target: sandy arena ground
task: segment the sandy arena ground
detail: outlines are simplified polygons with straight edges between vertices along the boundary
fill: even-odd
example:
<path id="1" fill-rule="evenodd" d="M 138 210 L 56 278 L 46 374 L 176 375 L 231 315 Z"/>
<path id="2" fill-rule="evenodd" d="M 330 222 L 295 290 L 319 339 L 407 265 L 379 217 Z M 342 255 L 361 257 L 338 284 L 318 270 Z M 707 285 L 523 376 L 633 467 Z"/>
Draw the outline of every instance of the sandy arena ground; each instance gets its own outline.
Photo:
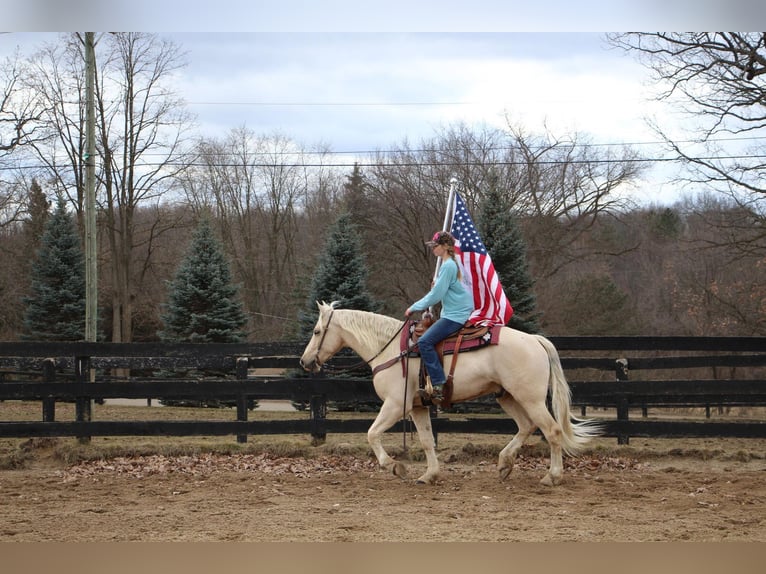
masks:
<path id="1" fill-rule="evenodd" d="M 310 458 L 278 457 L 267 454 L 204 454 L 192 456 L 146 455 L 67 465 L 46 455 L 46 442 L 32 446 L 36 455 L 20 469 L 0 470 L 0 541 L 104 542 L 109 541 L 294 541 L 310 542 L 453 541 L 731 541 L 766 542 L 766 441 L 756 439 L 692 440 L 681 441 L 633 439 L 629 448 L 605 456 L 597 453 L 566 459 L 565 482 L 554 489 L 538 484 L 547 467 L 547 457 L 531 450 L 521 457 L 508 482 L 498 481 L 494 457 L 482 455 L 481 449 L 457 445 L 439 447 L 443 473 L 437 485 L 425 486 L 379 471 L 372 457 L 344 454 L 324 454 Z M 424 461 L 408 462 L 413 479 L 425 469 Z M 614 439 L 601 439 L 614 445 Z"/>

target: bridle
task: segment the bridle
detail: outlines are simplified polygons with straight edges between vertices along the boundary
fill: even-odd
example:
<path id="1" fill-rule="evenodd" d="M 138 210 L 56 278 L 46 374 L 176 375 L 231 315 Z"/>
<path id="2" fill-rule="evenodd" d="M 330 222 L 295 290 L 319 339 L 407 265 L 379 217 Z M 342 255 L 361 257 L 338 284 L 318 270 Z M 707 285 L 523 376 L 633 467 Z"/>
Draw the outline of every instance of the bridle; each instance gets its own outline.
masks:
<path id="1" fill-rule="evenodd" d="M 322 365 L 319 360 L 319 353 L 329 328 L 330 323 L 332 319 L 335 309 L 331 307 L 331 311 L 326 324 L 322 333 L 322 337 L 321 337 L 316 351 L 315 356 L 314 362 L 320 366 L 321 369 Z"/>

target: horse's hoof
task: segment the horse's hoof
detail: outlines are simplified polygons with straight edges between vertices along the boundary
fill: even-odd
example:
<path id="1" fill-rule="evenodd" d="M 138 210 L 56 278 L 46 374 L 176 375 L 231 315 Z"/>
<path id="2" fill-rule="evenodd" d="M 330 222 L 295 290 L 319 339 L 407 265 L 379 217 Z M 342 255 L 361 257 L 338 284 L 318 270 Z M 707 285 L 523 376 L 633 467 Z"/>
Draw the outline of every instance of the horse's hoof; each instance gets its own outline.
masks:
<path id="1" fill-rule="evenodd" d="M 546 474 L 546 475 L 540 482 L 542 485 L 551 487 L 559 485 L 561 482 L 561 477 L 553 478 L 550 474 Z"/>
<path id="2" fill-rule="evenodd" d="M 504 481 L 507 480 L 510 475 L 512 471 L 513 466 L 508 466 L 499 469 L 499 475 L 500 481 Z"/>
<path id="3" fill-rule="evenodd" d="M 407 469 L 405 465 L 400 462 L 396 462 L 392 469 L 393 474 L 398 477 L 404 479 L 407 475 Z"/>

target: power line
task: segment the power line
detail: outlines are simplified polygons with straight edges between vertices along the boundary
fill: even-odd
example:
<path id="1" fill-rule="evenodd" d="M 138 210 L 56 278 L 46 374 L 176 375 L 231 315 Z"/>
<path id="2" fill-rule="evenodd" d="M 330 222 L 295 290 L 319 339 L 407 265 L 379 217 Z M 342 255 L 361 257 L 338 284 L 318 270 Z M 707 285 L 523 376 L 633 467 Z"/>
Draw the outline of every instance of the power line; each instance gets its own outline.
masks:
<path id="1" fill-rule="evenodd" d="M 165 166 L 172 167 L 240 167 L 261 168 L 351 168 L 355 166 L 362 167 L 427 167 L 496 166 L 521 166 L 528 165 L 528 161 L 422 161 L 393 163 L 389 162 L 372 162 L 356 161 L 352 163 L 313 162 L 273 163 L 257 163 L 207 162 L 209 163 L 169 161 L 153 163 L 149 162 L 140 163 L 135 167 L 142 167 L 153 168 Z M 533 163 L 537 165 L 565 165 L 637 163 L 668 163 L 689 161 L 682 158 L 620 158 L 616 159 L 592 159 L 538 160 Z M 721 161 L 743 159 L 766 159 L 766 155 L 749 155 L 742 155 L 698 157 L 694 159 L 702 161 Z M 0 171 L 28 170 L 45 168 L 50 166 L 42 164 L 7 167 L 0 167 Z"/>
<path id="2" fill-rule="evenodd" d="M 453 151 L 436 148 L 418 148 L 416 149 L 360 150 L 322 150 L 318 151 L 302 150 L 278 150 L 258 152 L 254 151 L 246 153 L 248 157 L 318 156 L 355 155 L 355 156 L 404 153 L 408 154 L 427 153 L 449 153 Z M 612 147 L 661 145 L 667 142 L 659 141 L 646 141 L 640 142 L 584 143 L 562 143 L 554 149 Z M 478 152 L 501 152 L 518 150 L 517 147 L 506 145 L 500 146 L 490 146 L 482 148 L 471 148 L 460 150 L 467 153 Z M 721 138 L 708 141 L 717 142 L 738 141 L 742 142 L 766 140 L 766 136 L 751 136 L 739 138 Z M 230 155 L 228 151 L 205 150 L 204 156 Z M 201 155 L 197 152 L 189 151 L 177 154 L 177 157 L 193 157 Z M 167 154 L 149 152 L 142 154 L 142 157 L 163 157 Z M 695 140 L 681 140 L 674 142 L 679 145 L 701 143 Z M 661 158 L 646 158 L 646 161 L 673 161 L 673 159 Z M 529 146 L 532 151 L 551 146 L 541 146 Z M 745 157 L 760 157 L 756 155 L 749 155 Z M 721 159 L 733 159 L 727 158 L 722 155 Z M 114 158 L 120 156 L 113 153 Z"/>
<path id="3" fill-rule="evenodd" d="M 248 156 L 281 156 L 304 155 L 371 155 L 397 153 L 448 153 L 452 150 L 447 150 L 435 148 L 419 148 L 415 149 L 363 150 L 337 150 L 317 151 L 297 150 L 293 151 L 283 150 L 279 151 L 249 152 Z M 640 141 L 638 142 L 574 143 L 561 142 L 557 148 L 586 148 L 640 146 L 662 145 L 668 143 L 664 141 Z M 766 136 L 749 136 L 743 137 L 718 138 L 707 141 L 711 143 L 724 142 L 750 142 L 766 140 Z M 481 148 L 469 148 L 462 151 L 469 152 L 500 152 L 517 150 L 518 147 L 507 145 L 491 146 Z M 679 140 L 673 142 L 678 145 L 702 143 L 696 140 Z M 209 155 L 226 155 L 227 151 L 217 152 L 213 150 L 204 152 Z M 528 146 L 532 150 L 539 150 L 549 146 Z M 186 152 L 180 155 L 196 155 L 196 152 Z M 163 155 L 150 153 L 144 155 Z"/>
<path id="4" fill-rule="evenodd" d="M 246 153 L 248 158 L 301 156 L 305 157 L 322 156 L 328 157 L 345 155 L 360 156 L 369 156 L 399 154 L 450 153 L 450 150 L 436 148 L 394 149 L 385 150 L 324 150 L 318 151 L 294 150 L 271 150 L 262 152 L 254 151 Z M 304 161 L 286 162 L 247 162 L 246 165 L 252 167 L 324 167 L 351 168 L 355 165 L 362 167 L 376 167 L 390 165 L 384 161 L 361 161 L 357 160 L 352 163 L 342 162 L 308 162 Z M 666 163 L 686 160 L 675 157 L 650 157 L 644 158 L 538 160 L 534 163 L 542 165 L 568 164 L 643 163 Z M 532 151 L 547 148 L 555 149 L 584 148 L 599 148 L 660 145 L 667 143 L 663 141 L 640 141 L 636 142 L 586 143 L 560 142 L 556 145 L 529 146 Z M 434 161 L 430 162 L 422 161 L 399 163 L 395 165 L 408 167 L 421 166 L 437 166 L 454 167 L 462 165 L 525 165 L 525 161 L 509 161 L 495 160 L 478 162 L 464 161 Z M 141 166 L 150 167 L 167 166 L 218 167 L 241 167 L 243 163 L 180 161 L 142 162 Z M 509 152 L 519 148 L 509 145 L 500 145 L 460 150 L 466 153 Z M 752 142 L 766 140 L 766 136 L 750 136 L 743 137 L 716 138 L 707 141 L 711 143 L 738 142 Z M 696 158 L 705 161 L 747 159 L 762 159 L 764 155 L 748 154 Z M 7 167 L 0 166 L 0 171 L 40 169 L 49 166 L 42 164 Z M 189 151 L 177 154 L 175 158 L 190 158 L 199 156 L 199 152 Z M 213 151 L 207 151 L 203 154 L 210 157 L 230 155 L 227 151 Z M 141 158 L 166 157 L 166 153 L 143 153 Z M 702 143 L 696 140 L 680 140 L 673 143 L 677 145 Z"/>
<path id="5" fill-rule="evenodd" d="M 244 106 L 267 107 L 416 107 L 421 106 L 425 107 L 430 106 L 463 106 L 484 105 L 479 102 L 455 102 L 451 101 L 437 102 L 271 102 L 267 101 L 259 102 L 201 102 L 187 101 L 187 105 L 220 106 Z"/>

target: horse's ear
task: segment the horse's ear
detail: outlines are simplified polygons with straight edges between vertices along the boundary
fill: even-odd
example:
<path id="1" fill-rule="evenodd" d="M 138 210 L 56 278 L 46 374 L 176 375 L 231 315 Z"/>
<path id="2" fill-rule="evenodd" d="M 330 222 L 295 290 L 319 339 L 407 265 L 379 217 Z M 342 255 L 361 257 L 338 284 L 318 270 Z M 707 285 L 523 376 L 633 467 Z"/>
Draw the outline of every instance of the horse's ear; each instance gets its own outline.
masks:
<path id="1" fill-rule="evenodd" d="M 316 301 L 320 314 L 329 308 L 332 308 L 332 305 L 328 305 L 325 301 L 320 302 Z"/>

